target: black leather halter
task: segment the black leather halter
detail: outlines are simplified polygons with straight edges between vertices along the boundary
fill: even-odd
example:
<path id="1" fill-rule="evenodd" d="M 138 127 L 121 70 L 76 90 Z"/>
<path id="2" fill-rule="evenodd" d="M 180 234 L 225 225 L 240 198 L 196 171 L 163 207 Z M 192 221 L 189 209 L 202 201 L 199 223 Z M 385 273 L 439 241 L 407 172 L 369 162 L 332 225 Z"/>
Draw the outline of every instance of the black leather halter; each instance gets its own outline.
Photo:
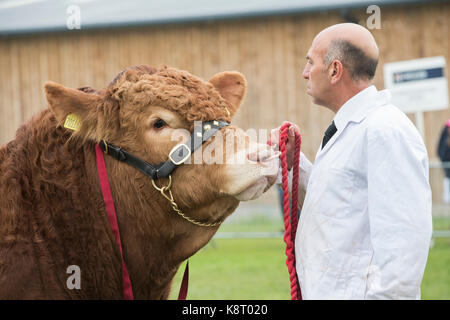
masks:
<path id="1" fill-rule="evenodd" d="M 207 141 L 219 130 L 223 127 L 227 126 L 230 124 L 224 121 L 215 120 L 203 122 L 201 126 L 194 126 L 194 131 L 187 143 L 182 143 L 175 146 L 169 153 L 169 160 L 163 163 L 156 165 L 152 165 L 130 153 L 121 148 L 114 145 L 103 140 L 99 144 L 104 153 L 139 170 L 153 180 L 168 177 L 176 167 L 184 163 L 194 151 L 198 149 L 203 143 Z"/>

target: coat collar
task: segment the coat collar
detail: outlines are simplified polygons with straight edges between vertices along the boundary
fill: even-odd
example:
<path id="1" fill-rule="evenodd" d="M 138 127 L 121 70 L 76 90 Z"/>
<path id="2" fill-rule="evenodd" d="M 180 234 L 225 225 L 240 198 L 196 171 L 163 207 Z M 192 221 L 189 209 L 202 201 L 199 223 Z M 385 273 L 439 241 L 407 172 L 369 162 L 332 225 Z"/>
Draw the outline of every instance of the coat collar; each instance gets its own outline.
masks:
<path id="1" fill-rule="evenodd" d="M 372 85 L 361 91 L 355 95 L 342 105 L 336 114 L 333 120 L 336 126 L 337 131 L 322 150 L 320 145 L 316 158 L 321 154 L 322 154 L 331 147 L 346 127 L 348 123 L 352 122 L 359 123 L 366 117 L 368 113 L 376 107 L 387 104 L 390 100 L 390 92 L 387 90 L 378 91 L 374 85 Z"/>
<path id="2" fill-rule="evenodd" d="M 382 105 L 388 102 L 389 98 L 389 94 L 387 90 L 377 91 L 376 87 L 372 85 L 361 91 L 355 95 L 342 105 L 334 117 L 334 121 L 338 131 L 342 131 L 346 126 L 350 122 L 355 122 L 357 123 L 363 120 L 371 110 L 374 107 Z"/>

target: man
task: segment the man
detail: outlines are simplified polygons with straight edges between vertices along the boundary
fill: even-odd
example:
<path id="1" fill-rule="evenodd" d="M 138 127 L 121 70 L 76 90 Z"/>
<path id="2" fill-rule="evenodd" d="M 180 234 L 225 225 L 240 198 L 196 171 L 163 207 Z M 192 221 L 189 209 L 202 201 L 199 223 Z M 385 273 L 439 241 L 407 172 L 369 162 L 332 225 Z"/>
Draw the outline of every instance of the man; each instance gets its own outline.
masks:
<path id="1" fill-rule="evenodd" d="M 441 161 L 443 166 L 447 164 L 450 160 L 450 118 L 446 123 L 441 133 L 439 141 L 437 153 Z M 444 203 L 450 203 L 450 167 L 444 167 L 444 172 L 445 176 L 443 182 L 443 199 Z"/>
<path id="2" fill-rule="evenodd" d="M 390 103 L 388 91 L 378 91 L 372 83 L 378 60 L 378 46 L 368 30 L 358 25 L 346 23 L 332 26 L 322 31 L 315 37 L 307 54 L 303 76 L 307 81 L 307 94 L 311 96 L 314 103 L 328 108 L 337 114 L 327 130 L 312 165 L 301 152 L 300 167 L 300 195 L 301 212 L 295 244 L 296 248 L 296 269 L 304 299 L 420 299 L 420 286 L 426 263 L 432 230 L 431 215 L 431 192 L 428 179 L 428 160 L 426 148 L 418 132 L 407 116 Z M 291 126 L 287 147 L 288 168 L 292 168 L 295 126 Z M 271 143 L 278 143 L 278 128 L 271 131 Z"/>

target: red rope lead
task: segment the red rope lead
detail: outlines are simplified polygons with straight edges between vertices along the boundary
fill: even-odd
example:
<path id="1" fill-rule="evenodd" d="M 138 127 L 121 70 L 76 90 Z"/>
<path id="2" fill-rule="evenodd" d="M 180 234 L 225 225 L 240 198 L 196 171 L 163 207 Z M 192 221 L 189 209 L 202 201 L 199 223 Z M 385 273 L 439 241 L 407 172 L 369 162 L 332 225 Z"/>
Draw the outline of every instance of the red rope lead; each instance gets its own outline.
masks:
<path id="1" fill-rule="evenodd" d="M 298 211 L 298 199 L 299 165 L 301 140 L 301 136 L 296 131 L 295 136 L 294 158 L 293 169 L 292 196 L 292 206 L 290 210 L 289 205 L 289 197 L 288 174 L 286 154 L 286 143 L 288 136 L 288 130 L 291 124 L 285 123 L 280 129 L 279 145 L 281 153 L 280 157 L 282 170 L 282 179 L 283 199 L 284 221 L 285 229 L 284 240 L 286 244 L 286 248 L 285 252 L 287 257 L 286 262 L 288 269 L 291 287 L 291 300 L 302 300 L 301 292 L 296 272 L 295 247 L 295 239 L 298 222 L 297 209 Z"/>
<path id="2" fill-rule="evenodd" d="M 123 256 L 123 252 L 122 247 L 116 212 L 112 195 L 108 179 L 106 167 L 104 159 L 103 152 L 98 144 L 95 145 L 96 155 L 97 167 L 100 184 L 103 197 L 108 220 L 120 252 L 122 263 L 122 271 L 123 293 L 125 300 L 134 300 L 133 292 L 131 282 L 125 261 Z"/>

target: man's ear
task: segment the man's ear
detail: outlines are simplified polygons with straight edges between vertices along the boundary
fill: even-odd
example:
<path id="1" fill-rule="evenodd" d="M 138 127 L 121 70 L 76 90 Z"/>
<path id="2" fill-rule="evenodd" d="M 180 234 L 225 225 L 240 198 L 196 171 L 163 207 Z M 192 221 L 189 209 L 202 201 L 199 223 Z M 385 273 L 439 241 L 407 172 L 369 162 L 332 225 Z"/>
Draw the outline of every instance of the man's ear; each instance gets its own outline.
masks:
<path id="1" fill-rule="evenodd" d="M 342 63 L 338 60 L 334 60 L 330 65 L 328 72 L 331 80 L 331 83 L 334 84 L 338 82 L 341 78 L 343 74 L 343 70 L 344 70 Z"/>
<path id="2" fill-rule="evenodd" d="M 236 112 L 241 104 L 246 92 L 247 82 L 245 78 L 241 73 L 233 71 L 228 71 L 215 74 L 209 81 L 216 89 L 219 93 L 231 106 L 233 110 L 229 110 L 232 118 Z"/>
<path id="3" fill-rule="evenodd" d="M 45 83 L 44 88 L 46 98 L 50 108 L 54 114 L 59 124 L 64 125 L 66 118 L 69 114 L 75 114 L 82 120 L 88 118 L 90 113 L 96 108 L 101 99 L 99 95 L 86 93 L 82 91 L 65 87 L 57 83 L 49 81 Z"/>

